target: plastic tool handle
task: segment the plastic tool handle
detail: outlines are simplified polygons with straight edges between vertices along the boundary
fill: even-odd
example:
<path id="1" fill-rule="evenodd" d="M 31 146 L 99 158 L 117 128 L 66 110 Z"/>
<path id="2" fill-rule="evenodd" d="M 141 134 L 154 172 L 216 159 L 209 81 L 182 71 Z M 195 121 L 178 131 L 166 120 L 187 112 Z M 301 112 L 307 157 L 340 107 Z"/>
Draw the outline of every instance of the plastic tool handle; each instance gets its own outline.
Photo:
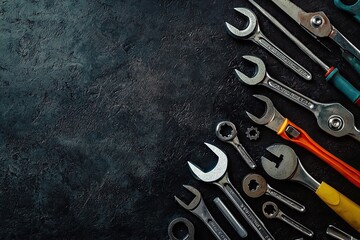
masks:
<path id="1" fill-rule="evenodd" d="M 344 10 L 353 14 L 354 14 L 355 19 L 359 22 L 360 22 L 360 0 L 357 0 L 354 4 L 350 5 L 348 5 L 344 4 L 341 0 L 334 0 L 334 4 L 340 9 Z"/>
<path id="2" fill-rule="evenodd" d="M 360 74 L 360 61 L 354 56 L 344 51 L 342 53 L 343 58 L 348 62 L 357 73 L 359 76 Z"/>
<path id="3" fill-rule="evenodd" d="M 339 90 L 349 99 L 358 106 L 360 106 L 360 99 L 359 101 L 360 95 L 360 91 L 359 91 L 350 83 L 342 76 L 337 68 L 332 67 L 326 74 L 325 76 L 326 81 L 330 82 L 332 84 Z"/>
<path id="4" fill-rule="evenodd" d="M 311 152 L 320 158 L 337 171 L 356 186 L 360 189 L 360 172 L 343 161 L 330 153 L 318 144 L 302 129 L 286 118 L 283 124 L 277 133 L 279 135 L 283 138 L 287 140 L 291 141 L 303 147 Z M 293 128 L 299 133 L 298 136 L 293 137 L 289 137 L 289 136 L 286 130 L 290 125 Z"/>
<path id="5" fill-rule="evenodd" d="M 355 203 L 351 200 L 326 183 L 322 182 L 319 187 L 316 191 L 316 194 L 334 211 L 343 219 L 350 225 L 360 233 L 360 206 Z"/>

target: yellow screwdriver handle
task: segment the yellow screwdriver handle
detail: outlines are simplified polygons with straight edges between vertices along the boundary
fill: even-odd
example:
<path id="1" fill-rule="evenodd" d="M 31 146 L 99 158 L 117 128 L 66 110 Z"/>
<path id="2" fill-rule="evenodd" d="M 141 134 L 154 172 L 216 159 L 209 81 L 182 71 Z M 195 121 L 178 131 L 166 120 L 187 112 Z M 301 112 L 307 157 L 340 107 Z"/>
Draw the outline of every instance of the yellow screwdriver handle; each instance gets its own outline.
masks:
<path id="1" fill-rule="evenodd" d="M 360 206 L 355 203 L 351 200 L 326 183 L 322 182 L 316 192 L 317 195 L 332 209 L 343 219 L 350 225 L 360 233 Z"/>

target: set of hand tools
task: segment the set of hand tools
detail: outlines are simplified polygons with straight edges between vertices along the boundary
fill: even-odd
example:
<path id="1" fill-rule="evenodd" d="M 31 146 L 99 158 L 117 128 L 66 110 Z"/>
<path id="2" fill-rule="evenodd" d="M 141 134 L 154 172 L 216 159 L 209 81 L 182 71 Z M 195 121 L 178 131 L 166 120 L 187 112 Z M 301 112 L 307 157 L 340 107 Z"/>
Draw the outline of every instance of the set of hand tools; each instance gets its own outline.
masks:
<path id="1" fill-rule="evenodd" d="M 267 71 L 265 63 L 258 56 L 246 55 L 241 57 L 256 67 L 255 75 L 249 77 L 240 70 L 235 69 L 236 76 L 241 83 L 251 86 L 262 85 L 272 90 L 312 112 L 315 116 L 318 126 L 327 133 L 335 137 L 349 136 L 360 142 L 360 131 L 355 125 L 354 115 L 340 103 L 324 103 L 316 101 L 300 93 L 272 77 Z M 273 144 L 265 149 L 277 162 L 265 156 L 261 156 L 261 165 L 268 176 L 278 180 L 289 180 L 300 183 L 315 192 L 317 196 L 339 216 L 360 233 L 360 206 L 323 181 L 319 183 L 306 171 L 294 150 L 289 146 L 282 144 Z M 280 113 L 269 98 L 263 95 L 253 95 L 253 97 L 265 103 L 267 108 L 261 117 L 257 117 L 251 113 L 246 111 L 247 116 L 256 124 L 263 125 L 276 132 L 279 136 L 304 148 L 312 153 L 329 165 L 357 187 L 360 188 L 360 171 L 351 166 L 331 153 L 314 140 L 301 128 Z M 253 231 L 257 233 L 259 239 L 268 240 L 275 238 L 232 183 L 229 178 L 228 172 L 230 165 L 227 155 L 220 148 L 208 143 L 204 143 L 217 157 L 216 165 L 210 170 L 206 171 L 188 160 L 188 167 L 193 176 L 201 182 L 216 185 L 231 202 Z M 324 12 L 306 12 L 288 0 L 271 0 L 309 33 L 316 38 L 328 37 L 338 44 L 343 57 L 360 76 L 360 50 L 334 27 Z M 273 43 L 262 33 L 257 17 L 254 12 L 247 8 L 234 8 L 237 12 L 247 18 L 249 24 L 243 29 L 239 29 L 226 22 L 226 29 L 232 37 L 242 40 L 249 40 L 264 48 L 281 62 L 305 80 L 312 80 L 312 74 Z M 277 27 L 283 32 L 307 55 L 325 70 L 325 80 L 331 83 L 356 105 L 360 106 L 360 92 L 347 80 L 340 74 L 338 69 L 327 65 L 293 35 L 269 13 L 253 0 L 248 1 L 270 20 Z M 260 198 L 264 195 L 270 196 L 300 213 L 305 213 L 305 206 L 270 186 L 264 177 L 257 173 L 249 172 L 242 180 L 242 190 L 249 198 Z M 182 207 L 200 218 L 217 240 L 230 239 L 221 226 L 214 218 L 205 204 L 200 191 L 192 186 L 183 186 L 195 196 L 188 205 L 175 195 L 176 202 Z M 222 121 L 216 125 L 215 133 L 218 139 L 233 146 L 240 155 L 248 167 L 253 171 L 257 168 L 257 164 L 241 143 L 237 135 L 235 124 L 229 121 Z M 263 202 L 261 210 L 265 217 L 271 219 L 276 218 L 288 224 L 309 238 L 315 236 L 313 231 L 286 214 L 272 201 Z M 246 227 L 242 226 L 220 198 L 216 197 L 213 201 L 223 215 L 241 238 L 245 238 L 248 234 Z M 182 222 L 188 228 L 188 234 L 182 239 L 194 239 L 195 227 L 187 218 L 178 218 L 170 223 L 168 230 L 170 239 L 179 239 L 173 233 L 174 225 Z M 356 20 L 360 21 L 359 15 L 360 1 L 352 5 L 345 5 L 339 0 L 335 0 L 336 6 L 353 14 Z M 330 224 L 326 231 L 328 235 L 338 239 L 355 239 L 355 238 Z M 256 127 L 251 127 L 246 130 L 247 137 L 251 140 L 257 140 L 260 134 Z"/>

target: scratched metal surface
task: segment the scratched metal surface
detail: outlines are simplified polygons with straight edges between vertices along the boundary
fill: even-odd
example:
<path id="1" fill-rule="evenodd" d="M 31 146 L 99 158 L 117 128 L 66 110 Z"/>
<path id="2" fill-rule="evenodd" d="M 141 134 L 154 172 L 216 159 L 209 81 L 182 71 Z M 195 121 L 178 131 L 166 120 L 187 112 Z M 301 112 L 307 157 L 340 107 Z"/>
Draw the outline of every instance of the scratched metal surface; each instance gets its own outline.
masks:
<path id="1" fill-rule="evenodd" d="M 270 130 L 260 127 L 261 139 L 251 143 L 245 136 L 244 131 L 253 124 L 245 115 L 245 109 L 261 115 L 264 106 L 252 98 L 252 94 L 259 93 L 270 97 L 281 112 L 308 131 L 315 140 L 355 168 L 360 169 L 360 145 L 349 138 L 336 139 L 319 130 L 311 113 L 267 89 L 242 85 L 234 78 L 234 68 L 245 68 L 240 57 L 246 53 L 263 57 L 271 75 L 313 99 L 324 102 L 340 102 L 354 113 L 359 126 L 360 111 L 323 80 L 321 69 L 300 52 L 293 44 L 259 14 L 260 24 L 265 34 L 313 73 L 314 81 L 306 83 L 253 43 L 236 41 L 225 33 L 224 21 L 245 26 L 245 22 L 231 8 L 250 5 L 244 1 L 196 1 L 146 0 L 118 1 L 114 0 L 8 1 L 0 2 L 0 82 L 1 86 L 0 103 L 0 239 L 167 239 L 167 226 L 173 218 L 180 216 L 190 219 L 195 225 L 197 239 L 214 239 L 203 223 L 176 204 L 173 198 L 175 194 L 189 201 L 192 197 L 180 185 L 185 184 L 193 185 L 201 191 L 207 205 L 220 224 L 234 240 L 238 236 L 220 214 L 212 200 L 219 195 L 250 233 L 248 239 L 257 239 L 257 235 L 250 228 L 216 186 L 200 183 L 191 176 L 185 161 L 191 160 L 204 168 L 212 167 L 216 160 L 202 142 L 210 142 L 224 150 L 230 158 L 229 178 L 244 196 L 240 188 L 242 177 L 250 171 L 232 147 L 217 140 L 214 133 L 216 124 L 221 120 L 232 120 L 238 128 L 240 140 L 257 162 L 269 144 L 283 141 Z M 307 206 L 307 213 L 299 214 L 279 203 L 281 210 L 315 231 L 315 239 L 331 239 L 325 235 L 326 226 L 333 224 L 354 235 L 354 231 L 306 188 L 293 183 L 275 181 L 266 176 L 262 168 L 255 171 L 264 175 L 272 186 Z M 333 50 L 331 54 L 270 3 L 260 2 L 314 51 L 319 57 L 339 66 L 354 85 L 360 88 L 358 77 L 341 58 L 336 45 L 329 43 Z M 292 144 L 307 170 L 318 180 L 324 180 L 360 204 L 360 191 L 318 158 Z M 359 47 L 360 36 L 357 23 L 335 8 L 331 1 L 309 1 L 295 1 L 306 10 L 324 10 L 338 29 Z M 277 239 L 293 239 L 305 236 L 283 223 L 265 219 L 260 210 L 262 203 L 272 198 L 264 197 L 255 200 L 243 196 Z"/>

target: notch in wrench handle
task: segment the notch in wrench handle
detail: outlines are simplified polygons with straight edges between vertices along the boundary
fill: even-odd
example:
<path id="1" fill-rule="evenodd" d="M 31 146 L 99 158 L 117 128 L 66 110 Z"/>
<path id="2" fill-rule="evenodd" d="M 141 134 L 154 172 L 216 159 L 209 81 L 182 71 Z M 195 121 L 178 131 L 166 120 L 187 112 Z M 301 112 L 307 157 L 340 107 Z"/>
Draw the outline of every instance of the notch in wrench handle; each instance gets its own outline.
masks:
<path id="1" fill-rule="evenodd" d="M 240 213 L 248 223 L 258 234 L 262 240 L 268 240 L 275 239 L 267 229 L 263 223 L 241 196 L 237 191 L 235 188 L 231 183 L 228 177 L 228 176 L 227 172 L 222 178 L 222 179 L 217 182 L 213 183 L 220 187 L 225 194 L 233 203 Z"/>

